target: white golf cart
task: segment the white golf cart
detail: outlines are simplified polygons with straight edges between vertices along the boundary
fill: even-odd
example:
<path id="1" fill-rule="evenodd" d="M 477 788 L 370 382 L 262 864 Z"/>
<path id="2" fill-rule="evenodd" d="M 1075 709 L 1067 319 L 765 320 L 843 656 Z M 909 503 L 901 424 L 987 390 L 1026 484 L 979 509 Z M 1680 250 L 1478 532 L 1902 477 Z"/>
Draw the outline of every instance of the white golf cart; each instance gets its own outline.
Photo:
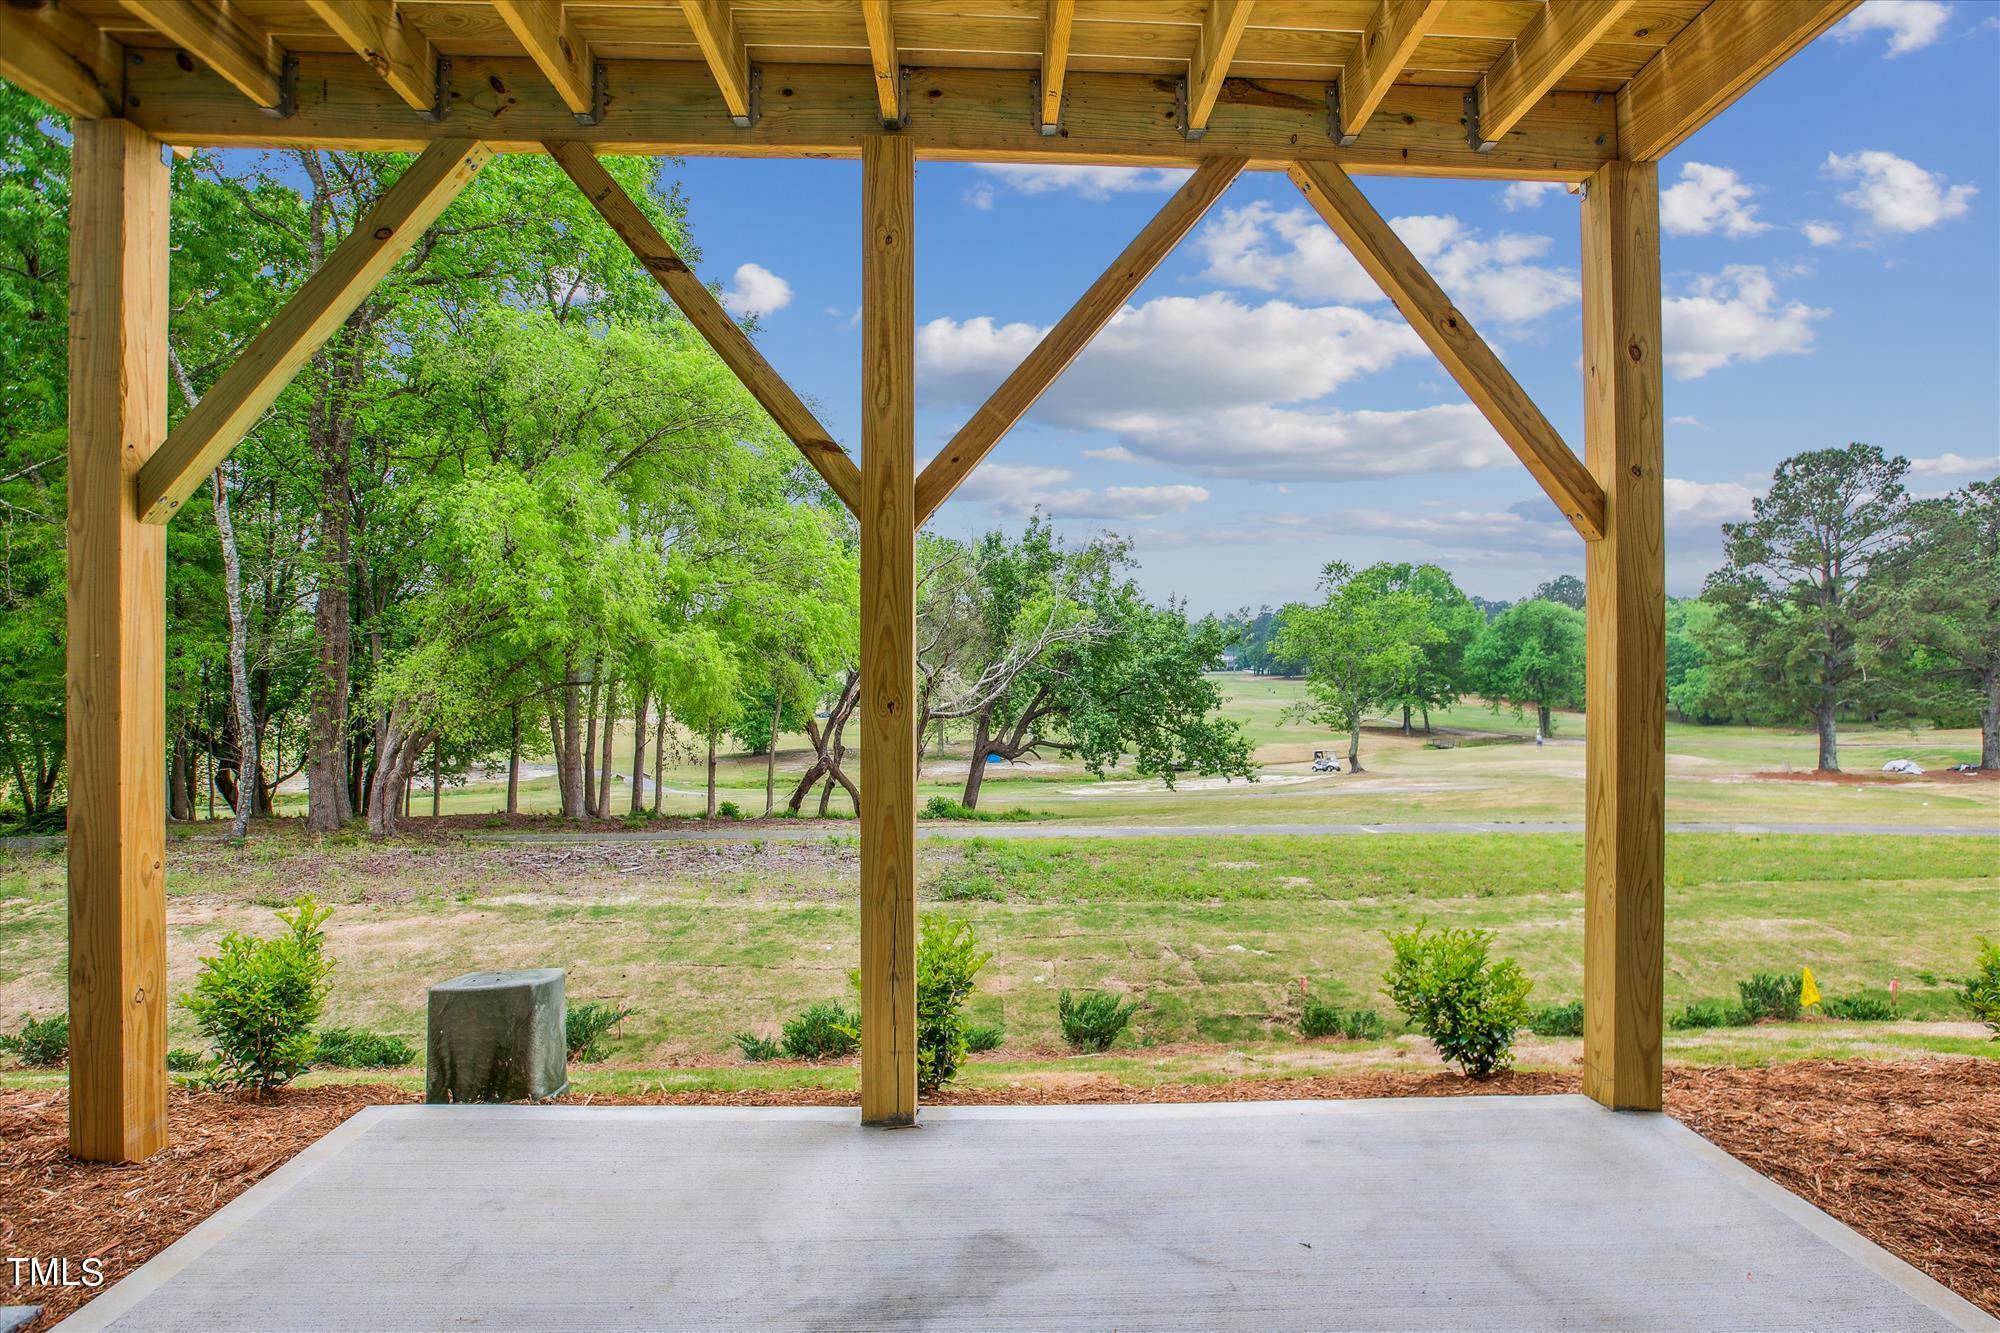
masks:
<path id="1" fill-rule="evenodd" d="M 1315 750 L 1311 770 L 1314 774 L 1327 773 L 1338 773 L 1342 771 L 1339 760 L 1334 751 L 1324 750 Z"/>

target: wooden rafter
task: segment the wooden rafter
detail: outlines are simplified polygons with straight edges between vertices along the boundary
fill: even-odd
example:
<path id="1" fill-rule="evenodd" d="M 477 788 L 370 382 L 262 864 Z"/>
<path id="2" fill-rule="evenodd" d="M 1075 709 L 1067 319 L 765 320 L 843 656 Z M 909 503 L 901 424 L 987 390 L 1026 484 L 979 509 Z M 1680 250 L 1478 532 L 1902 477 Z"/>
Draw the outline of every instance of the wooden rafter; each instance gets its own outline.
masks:
<path id="1" fill-rule="evenodd" d="M 742 128 L 748 128 L 753 118 L 750 68 L 747 52 L 727 0 L 682 0 L 682 9 L 719 89 L 732 121 Z"/>
<path id="2" fill-rule="evenodd" d="M 901 128 L 904 118 L 901 66 L 891 11 L 891 0 L 861 0 L 861 4 L 878 107 L 883 125 L 893 128 Z"/>
<path id="3" fill-rule="evenodd" d="M 1039 123 L 1044 134 L 1053 134 L 1061 123 L 1063 90 L 1077 0 L 1048 0 L 1045 21 L 1040 86 Z"/>
<path id="4" fill-rule="evenodd" d="M 853 460 L 836 442 L 599 161 L 588 146 L 574 141 L 553 141 L 545 147 L 713 349 L 850 510 L 857 510 L 861 477 Z"/>
<path id="5" fill-rule="evenodd" d="M 478 173 L 493 154 L 489 145 L 470 139 L 439 140 L 414 161 L 190 411 L 139 471 L 138 506 L 144 522 L 164 523 L 228 455 L 301 368 Z"/>
<path id="6" fill-rule="evenodd" d="M 1384 292 L 1580 534 L 1592 542 L 1604 536 L 1604 491 L 1530 398 L 1408 248 L 1339 167 L 1301 162 L 1290 172 L 1294 183 Z"/>
<path id="7" fill-rule="evenodd" d="M 1479 81 L 1476 91 L 1477 116 L 1475 145 L 1484 150 L 1499 142 L 1613 26 L 1636 0 L 1551 0 L 1533 16 L 1521 35 Z"/>
<path id="8" fill-rule="evenodd" d="M 52 4 L 26 10 L 0 1 L 0 76 L 37 96 L 65 114 L 79 118 L 108 118 L 119 114 L 124 54 L 120 44 L 87 22 Z"/>
<path id="9" fill-rule="evenodd" d="M 1618 95 L 1619 157 L 1632 161 L 1658 160 L 1857 5 L 1860 0 L 1733 0 L 1704 9 L 1680 36 L 1660 51 Z"/>
<path id="10" fill-rule="evenodd" d="M 924 469 L 916 484 L 916 516 L 919 524 L 927 520 L 1095 337 L 1245 168 L 1243 158 L 1206 161 L 1078 300 Z"/>
<path id="11" fill-rule="evenodd" d="M 233 84 L 243 95 L 265 109 L 278 109 L 287 101 L 284 71 L 285 53 L 265 30 L 227 4 L 197 5 L 180 0 L 120 0 L 125 10 Z"/>
<path id="12" fill-rule="evenodd" d="M 1444 9 L 1445 0 L 1380 0 L 1364 31 L 1359 46 L 1342 69 L 1339 81 L 1339 137 L 1344 144 L 1351 144 L 1384 102 L 1401 71 L 1406 67 L 1417 46 Z"/>
<path id="13" fill-rule="evenodd" d="M 307 5 L 339 38 L 352 48 L 403 101 L 417 111 L 432 114 L 438 111 L 437 55 L 427 36 L 404 17 L 399 0 L 306 0 Z"/>
<path id="14" fill-rule="evenodd" d="M 1255 0 L 1211 0 L 1204 13 L 1188 76 L 1184 130 L 1191 136 L 1199 136 L 1206 131 L 1208 120 L 1253 11 Z"/>
<path id="15" fill-rule="evenodd" d="M 561 0 L 492 0 L 498 14 L 574 115 L 585 116 L 594 114 L 594 57 L 587 42 L 576 30 Z"/>

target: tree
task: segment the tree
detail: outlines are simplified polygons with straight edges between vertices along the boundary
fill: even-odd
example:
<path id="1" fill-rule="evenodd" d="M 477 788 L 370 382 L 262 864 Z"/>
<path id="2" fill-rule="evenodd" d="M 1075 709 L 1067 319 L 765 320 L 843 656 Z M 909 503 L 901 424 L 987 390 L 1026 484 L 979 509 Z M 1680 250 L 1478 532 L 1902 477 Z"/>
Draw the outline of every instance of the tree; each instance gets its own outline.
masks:
<path id="1" fill-rule="evenodd" d="M 1580 704 L 1584 690 L 1585 626 L 1583 613 L 1555 602 L 1533 599 L 1515 604 L 1488 626 L 1467 655 L 1467 672 L 1479 691 L 1497 709 L 1504 700 L 1520 709 L 1531 704 L 1536 709 L 1538 730 L 1543 737 L 1553 733 L 1552 708 Z"/>
<path id="2" fill-rule="evenodd" d="M 1409 591 L 1423 602 L 1427 619 L 1439 633 L 1413 662 L 1409 671 L 1392 686 L 1384 703 L 1401 711 L 1403 733 L 1411 734 L 1413 711 L 1421 713 L 1426 733 L 1430 732 L 1429 710 L 1448 707 L 1466 692 L 1465 655 L 1486 624 L 1484 616 L 1445 570 L 1435 564 L 1381 563 L 1362 571 L 1356 578 L 1375 584 L 1383 591 Z"/>
<path id="3" fill-rule="evenodd" d="M 1709 577 L 1703 593 L 1746 647 L 1745 665 L 1780 714 L 1810 720 L 1818 732 L 1818 769 L 1838 772 L 1838 721 L 1841 711 L 1885 701 L 1885 682 L 1875 670 L 1887 646 L 1888 579 L 1872 577 L 1881 558 L 1894 554 L 1907 538 L 1910 507 L 1902 484 L 1908 460 L 1885 457 L 1878 448 L 1856 443 L 1845 448 L 1803 452 L 1778 465 L 1769 493 L 1754 502 L 1750 520 L 1723 526 L 1726 565 Z"/>
<path id="4" fill-rule="evenodd" d="M 1586 609 L 1586 588 L 1582 579 L 1570 574 L 1563 574 L 1538 586 L 1533 593 L 1531 599 L 1548 601 L 1580 611 Z"/>
<path id="5" fill-rule="evenodd" d="M 1886 571 L 1896 582 L 1891 618 L 1896 622 L 1897 636 L 1911 646 L 1907 660 L 1917 704 L 1948 713 L 1969 708 L 1981 719 L 1981 768 L 2000 769 L 2000 478 L 1974 483 L 1943 498 L 1916 502 L 1910 509 L 1911 543 L 1888 563 Z"/>
<path id="6" fill-rule="evenodd" d="M 1397 697 L 1422 670 L 1425 652 L 1443 641 L 1445 632 L 1432 621 L 1429 604 L 1420 595 L 1401 586 L 1391 566 L 1377 565 L 1356 573 L 1348 564 L 1333 561 L 1324 568 L 1320 583 L 1325 595 L 1318 605 L 1294 604 L 1285 608 L 1278 651 L 1306 662 L 1307 698 L 1293 710 L 1295 716 L 1345 730 L 1349 738 L 1349 772 L 1360 772 L 1360 734 L 1363 715 Z"/>

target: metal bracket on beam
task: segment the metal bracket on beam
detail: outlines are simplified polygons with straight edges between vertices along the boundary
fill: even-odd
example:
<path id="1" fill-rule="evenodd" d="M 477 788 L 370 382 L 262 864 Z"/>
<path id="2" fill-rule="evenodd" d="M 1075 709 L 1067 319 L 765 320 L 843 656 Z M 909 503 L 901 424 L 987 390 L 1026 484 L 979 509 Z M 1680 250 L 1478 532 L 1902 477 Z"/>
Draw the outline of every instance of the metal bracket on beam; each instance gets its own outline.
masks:
<path id="1" fill-rule="evenodd" d="M 1347 132 L 1342 123 L 1342 114 L 1340 84 L 1337 80 L 1328 85 L 1327 96 L 1328 136 L 1336 145 L 1344 147 L 1352 146 L 1358 138 L 1358 132 Z"/>
<path id="2" fill-rule="evenodd" d="M 288 119 L 296 113 L 298 103 L 296 98 L 299 64 L 296 56 L 288 54 L 282 60 L 279 82 L 279 100 L 275 106 L 267 109 L 267 114 L 277 119 Z"/>
<path id="3" fill-rule="evenodd" d="M 594 126 L 600 124 L 608 108 L 608 76 L 604 61 L 593 61 L 591 105 L 589 112 L 575 114 L 575 120 L 579 126 Z"/>
<path id="4" fill-rule="evenodd" d="M 1070 98 L 1066 89 L 1060 97 L 1058 117 L 1054 123 L 1043 123 L 1042 118 L 1042 88 L 1039 74 L 1030 75 L 1029 87 L 1031 104 L 1031 116 L 1040 134 L 1046 137 L 1053 137 L 1066 134 L 1065 112 Z"/>
<path id="5" fill-rule="evenodd" d="M 744 116 L 731 116 L 732 123 L 738 128 L 747 129 L 753 127 L 760 115 L 761 97 L 761 70 L 752 65 L 748 74 L 748 114 Z"/>
<path id="6" fill-rule="evenodd" d="M 1183 139 L 1190 141 L 1198 141 L 1206 134 L 1206 127 L 1193 128 L 1189 123 L 1189 80 L 1184 76 L 1176 84 L 1177 116 L 1178 127 Z"/>
<path id="7" fill-rule="evenodd" d="M 1477 152 L 1490 153 L 1497 147 L 1497 141 L 1487 141 L 1482 134 L 1480 124 L 1480 110 L 1478 90 L 1476 86 L 1465 93 L 1464 100 L 1464 122 L 1467 128 L 1469 146 Z"/>
<path id="8" fill-rule="evenodd" d="M 434 85 L 435 89 L 433 107 L 426 117 L 433 123 L 441 123 L 447 118 L 450 108 L 450 76 L 452 61 L 442 54 L 436 56 Z"/>

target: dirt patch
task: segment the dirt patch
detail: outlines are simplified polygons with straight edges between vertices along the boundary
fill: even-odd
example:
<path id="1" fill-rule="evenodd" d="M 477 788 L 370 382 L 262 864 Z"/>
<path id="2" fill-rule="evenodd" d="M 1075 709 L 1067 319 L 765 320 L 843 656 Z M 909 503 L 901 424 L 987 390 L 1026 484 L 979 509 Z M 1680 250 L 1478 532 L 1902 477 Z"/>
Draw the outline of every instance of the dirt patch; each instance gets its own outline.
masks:
<path id="1" fill-rule="evenodd" d="M 1758 1068 L 1670 1068 L 1666 1075 L 1667 1111 L 1742 1160 L 1995 1314 L 2000 1314 L 2000 1061 L 1954 1058 L 1890 1063 L 1818 1060 Z M 99 1258 L 113 1283 L 367 1104 L 410 1102 L 415 1096 L 386 1086 L 348 1085 L 289 1090 L 272 1100 L 174 1090 L 170 1095 L 171 1146 L 147 1163 L 119 1167 L 78 1163 L 65 1152 L 66 1094 L 59 1089 L 0 1089 L 0 1246 L 8 1254 Z M 1138 1086 L 1079 1070 L 1072 1075 L 1002 1087 L 957 1089 L 933 1100 L 942 1105 L 1192 1102 L 1575 1093 L 1581 1081 L 1573 1072 L 1517 1072 L 1478 1084 L 1451 1073 L 1366 1073 Z M 852 1091 L 802 1089 L 577 1096 L 572 1104 L 854 1106 Z M 37 1288 L 0 1291 L 0 1300 L 42 1303 L 49 1324 L 84 1304 L 90 1290 Z"/>
<path id="2" fill-rule="evenodd" d="M 1959 772 L 1948 769 L 1927 770 L 1922 775 L 1878 772 L 1824 772 L 1816 770 L 1760 771 L 1747 775 L 1749 781 L 1795 782 L 1833 786 L 1973 785 L 2000 781 L 2000 769 L 1981 769 L 1968 772 Z"/>

